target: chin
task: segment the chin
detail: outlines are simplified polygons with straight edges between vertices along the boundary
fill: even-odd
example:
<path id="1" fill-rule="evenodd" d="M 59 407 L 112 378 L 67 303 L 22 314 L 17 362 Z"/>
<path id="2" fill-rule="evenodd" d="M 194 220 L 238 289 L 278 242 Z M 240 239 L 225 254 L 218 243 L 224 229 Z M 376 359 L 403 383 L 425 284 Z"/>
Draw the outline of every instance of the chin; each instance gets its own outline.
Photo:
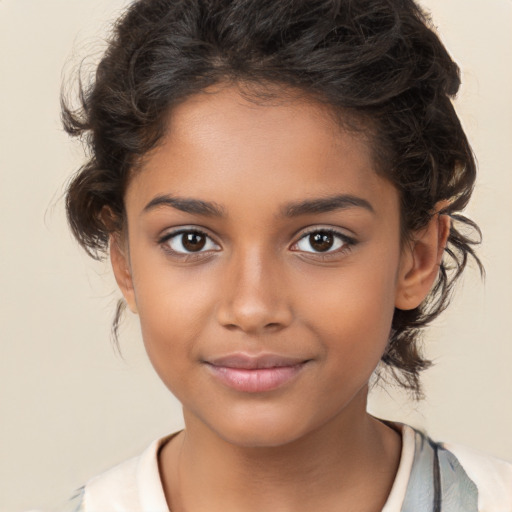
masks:
<path id="1" fill-rule="evenodd" d="M 290 432 L 283 432 L 279 430 L 271 431 L 256 431 L 246 429 L 242 431 L 218 432 L 218 435 L 226 442 L 232 445 L 247 448 L 275 448 L 287 445 L 295 441 L 301 437 L 300 435 L 294 436 L 290 435 Z"/>
<path id="2" fill-rule="evenodd" d="M 272 448 L 286 445 L 295 441 L 305 436 L 317 427 L 297 421 L 297 416 L 286 416 L 282 414 L 264 414 L 259 411 L 254 411 L 250 414 L 236 417 L 231 416 L 226 418 L 226 420 L 219 424 L 209 424 L 210 428 L 221 438 L 226 442 L 236 446 L 248 448 Z M 295 421 L 291 420 L 295 417 Z"/>

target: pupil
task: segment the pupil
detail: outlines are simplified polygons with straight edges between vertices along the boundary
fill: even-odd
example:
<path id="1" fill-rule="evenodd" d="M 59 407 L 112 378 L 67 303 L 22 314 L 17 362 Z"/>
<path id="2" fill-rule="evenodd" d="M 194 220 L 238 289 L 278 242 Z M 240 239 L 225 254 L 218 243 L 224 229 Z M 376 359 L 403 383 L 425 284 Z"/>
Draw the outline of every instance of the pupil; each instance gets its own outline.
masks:
<path id="1" fill-rule="evenodd" d="M 193 251 L 201 250 L 204 246 L 206 241 L 204 236 L 198 233 L 188 233 L 183 236 L 182 243 L 186 250 Z"/>
<path id="2" fill-rule="evenodd" d="M 329 233 L 316 233 L 311 235 L 310 236 L 310 242 L 312 247 L 316 250 L 322 252 L 327 250 L 331 248 L 333 244 L 333 235 Z"/>

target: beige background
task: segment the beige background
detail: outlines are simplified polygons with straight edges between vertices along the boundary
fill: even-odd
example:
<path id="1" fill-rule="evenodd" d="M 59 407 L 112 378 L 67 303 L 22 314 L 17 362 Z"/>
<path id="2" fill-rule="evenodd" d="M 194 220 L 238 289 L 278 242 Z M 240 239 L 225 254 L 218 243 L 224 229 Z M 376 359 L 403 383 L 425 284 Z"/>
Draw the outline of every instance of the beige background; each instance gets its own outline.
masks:
<path id="1" fill-rule="evenodd" d="M 51 508 L 58 505 L 88 477 L 142 450 L 153 438 L 181 427 L 180 407 L 154 375 L 141 348 L 136 320 L 128 319 L 121 335 L 125 361 L 115 356 L 109 342 L 109 328 L 117 293 L 107 264 L 94 264 L 80 251 L 68 233 L 64 220 L 62 194 L 65 181 L 82 160 L 81 148 L 67 139 L 60 129 L 58 95 L 64 63 L 101 51 L 107 21 L 117 14 L 126 0 L 0 0 L 0 302 L 0 511 L 16 512 L 33 507 Z M 374 393 L 370 410 L 385 417 L 425 427 L 436 438 L 464 443 L 512 460 L 512 365 L 512 174 L 510 155 L 512 136 L 512 2 L 508 0 L 424 0 L 453 56 L 462 66 L 464 87 L 456 104 L 480 162 L 480 176 L 469 214 L 480 223 L 486 238 L 480 254 L 487 268 L 486 284 L 480 282 L 476 270 L 470 270 L 450 309 L 427 336 L 428 352 L 438 363 L 425 377 L 427 400 L 416 406 L 394 390 Z"/>

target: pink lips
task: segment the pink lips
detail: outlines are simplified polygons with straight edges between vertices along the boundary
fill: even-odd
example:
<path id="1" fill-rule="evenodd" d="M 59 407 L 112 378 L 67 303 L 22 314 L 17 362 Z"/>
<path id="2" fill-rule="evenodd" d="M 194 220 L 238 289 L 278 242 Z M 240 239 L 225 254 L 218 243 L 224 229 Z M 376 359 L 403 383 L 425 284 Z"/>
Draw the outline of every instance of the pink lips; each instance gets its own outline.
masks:
<path id="1" fill-rule="evenodd" d="M 206 361 L 208 367 L 215 377 L 227 386 L 238 391 L 253 393 L 269 391 L 279 388 L 294 378 L 302 369 L 308 360 L 293 358 L 270 354 L 255 356 L 244 354 L 233 354 Z"/>

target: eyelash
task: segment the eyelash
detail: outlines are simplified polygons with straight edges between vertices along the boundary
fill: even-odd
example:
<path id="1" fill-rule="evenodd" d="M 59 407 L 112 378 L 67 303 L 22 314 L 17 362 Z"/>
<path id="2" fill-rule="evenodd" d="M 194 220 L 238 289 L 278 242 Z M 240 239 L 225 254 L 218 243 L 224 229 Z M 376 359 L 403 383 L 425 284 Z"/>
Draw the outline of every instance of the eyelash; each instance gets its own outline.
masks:
<path id="1" fill-rule="evenodd" d="M 309 254 L 313 254 L 316 258 L 323 260 L 328 260 L 349 252 L 357 243 L 355 239 L 344 234 L 332 228 L 314 228 L 302 233 L 302 234 L 298 241 L 293 244 L 295 246 L 302 240 L 307 238 L 313 234 L 319 233 L 331 235 L 335 238 L 339 239 L 342 243 L 341 247 L 333 251 L 329 250 L 324 252 L 304 251 Z"/>
<path id="2" fill-rule="evenodd" d="M 213 240 L 207 233 L 199 229 L 195 228 L 184 228 L 174 231 L 170 232 L 161 237 L 158 241 L 158 243 L 166 253 L 176 258 L 180 258 L 186 261 L 192 261 L 200 259 L 205 257 L 205 251 L 192 252 L 184 253 L 173 250 L 169 245 L 168 242 L 174 238 L 184 234 L 196 234 L 204 237 L 210 240 Z"/>
<path id="3" fill-rule="evenodd" d="M 313 234 L 319 233 L 331 235 L 342 241 L 342 246 L 334 251 L 328 250 L 324 252 L 304 251 L 309 254 L 313 254 L 317 258 L 323 260 L 327 260 L 350 251 L 357 243 L 355 239 L 331 228 L 314 228 L 303 233 L 299 239 L 292 245 L 294 246 L 304 239 Z M 168 242 L 174 238 L 184 234 L 197 234 L 213 241 L 211 237 L 205 232 L 196 228 L 186 228 L 170 232 L 161 237 L 157 242 L 166 253 L 174 257 L 181 258 L 187 261 L 197 260 L 205 257 L 205 253 L 210 251 L 184 252 L 176 251 L 170 248 Z"/>

